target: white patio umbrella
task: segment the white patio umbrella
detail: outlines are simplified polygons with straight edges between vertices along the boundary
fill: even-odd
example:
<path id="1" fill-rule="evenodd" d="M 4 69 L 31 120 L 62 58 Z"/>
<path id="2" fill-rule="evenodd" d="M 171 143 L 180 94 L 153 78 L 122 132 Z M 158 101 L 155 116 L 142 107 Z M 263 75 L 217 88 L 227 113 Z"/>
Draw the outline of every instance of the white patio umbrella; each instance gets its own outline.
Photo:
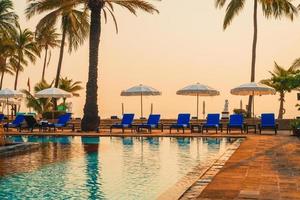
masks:
<path id="1" fill-rule="evenodd" d="M 276 93 L 275 89 L 272 88 L 263 84 L 254 82 L 249 82 L 251 83 L 246 83 L 239 86 L 235 88 L 231 89 L 230 93 L 234 95 L 248 96 L 251 95 L 253 96 L 253 118 L 254 116 L 254 96 L 257 95 L 261 96 L 262 95 L 275 95 Z"/>
<path id="2" fill-rule="evenodd" d="M 57 88 L 51 87 L 53 88 L 48 88 L 40 91 L 35 94 L 35 97 L 40 98 L 68 98 L 72 97 L 72 94 L 64 90 Z M 54 120 L 54 111 L 55 107 L 52 111 L 52 117 Z"/>
<path id="3" fill-rule="evenodd" d="M 48 88 L 40 91 L 35 94 L 35 97 L 40 98 L 68 98 L 72 97 L 72 94 L 64 90 L 57 88 L 51 87 L 53 88 Z"/>
<path id="4" fill-rule="evenodd" d="M 2 98 L 6 99 L 7 113 L 8 116 L 9 114 L 9 108 L 8 106 L 10 97 L 11 98 L 21 98 L 23 97 L 23 93 L 20 92 L 12 89 L 5 88 L 5 89 L 0 90 L 0 98 Z M 10 103 L 12 103 L 11 101 Z"/>
<path id="5" fill-rule="evenodd" d="M 141 100 L 141 119 L 143 116 L 143 96 L 156 96 L 161 95 L 161 92 L 151 87 L 144 85 L 140 84 L 140 85 L 132 87 L 128 89 L 121 92 L 121 96 L 140 96 Z"/>
<path id="6" fill-rule="evenodd" d="M 209 86 L 198 83 L 191 85 L 185 87 L 181 89 L 176 92 L 177 95 L 181 95 L 196 96 L 197 98 L 197 118 L 198 120 L 199 112 L 199 96 L 216 96 L 220 94 L 221 93 L 217 90 Z"/>

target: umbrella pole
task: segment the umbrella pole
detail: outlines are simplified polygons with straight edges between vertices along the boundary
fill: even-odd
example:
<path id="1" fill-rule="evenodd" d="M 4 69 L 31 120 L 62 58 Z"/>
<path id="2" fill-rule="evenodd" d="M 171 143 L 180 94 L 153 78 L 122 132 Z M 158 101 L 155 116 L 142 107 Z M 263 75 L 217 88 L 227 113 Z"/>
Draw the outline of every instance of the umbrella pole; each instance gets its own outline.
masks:
<path id="1" fill-rule="evenodd" d="M 143 118 L 143 96 L 141 92 L 141 118 Z"/>
<path id="2" fill-rule="evenodd" d="M 120 104 L 122 105 L 122 115 L 124 115 L 124 103 Z"/>
<path id="3" fill-rule="evenodd" d="M 205 119 L 205 101 L 203 101 L 203 109 L 202 113 L 203 115 L 203 119 Z"/>
<path id="4" fill-rule="evenodd" d="M 255 118 L 255 114 L 254 111 L 255 111 L 254 108 L 255 110 L 254 105 L 254 94 L 253 96 L 253 118 Z"/>
<path id="5" fill-rule="evenodd" d="M 9 121 L 9 111 L 8 102 L 8 98 L 5 100 L 7 100 L 6 103 L 7 110 L 7 114 L 8 116 L 7 115 Z"/>
<path id="6" fill-rule="evenodd" d="M 197 121 L 199 118 L 199 94 L 197 92 Z"/>

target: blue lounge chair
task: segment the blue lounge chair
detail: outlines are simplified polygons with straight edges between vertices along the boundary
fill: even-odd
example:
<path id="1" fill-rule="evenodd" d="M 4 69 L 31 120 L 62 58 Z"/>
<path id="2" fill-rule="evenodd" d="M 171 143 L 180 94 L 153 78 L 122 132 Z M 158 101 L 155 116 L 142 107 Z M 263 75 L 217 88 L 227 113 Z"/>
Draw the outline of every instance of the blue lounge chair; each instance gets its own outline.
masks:
<path id="1" fill-rule="evenodd" d="M 177 131 L 180 129 L 184 130 L 183 131 L 184 134 L 185 128 L 190 128 L 190 114 L 186 113 L 182 114 L 179 114 L 178 116 L 177 123 L 175 124 L 170 125 L 170 134 L 172 129 L 177 129 Z"/>
<path id="2" fill-rule="evenodd" d="M 49 129 L 50 131 L 52 127 L 53 128 L 55 132 L 57 128 L 61 129 L 63 132 L 64 128 L 67 128 L 69 127 L 73 130 L 71 131 L 75 131 L 75 127 L 74 124 L 70 124 L 72 113 L 66 113 L 64 114 L 59 116 L 59 117 L 56 123 L 50 123 L 46 125 L 50 128 Z"/>
<path id="3" fill-rule="evenodd" d="M 240 129 L 242 134 L 244 127 L 244 120 L 243 115 L 239 114 L 232 114 L 234 115 L 230 115 L 229 123 L 227 125 L 227 134 L 229 131 L 230 133 L 232 129 Z"/>
<path id="4" fill-rule="evenodd" d="M 222 129 L 222 125 L 220 123 L 220 114 L 208 114 L 207 117 L 207 121 L 204 125 L 203 123 L 202 131 L 204 129 L 206 129 L 206 132 L 208 132 L 208 129 L 215 129 L 217 134 L 218 131 L 220 127 L 222 132 L 223 131 Z"/>
<path id="5" fill-rule="evenodd" d="M 24 118 L 27 125 L 27 127 L 25 128 L 29 129 L 27 130 L 33 132 L 34 128 L 39 128 L 39 131 L 41 131 L 41 124 L 39 123 L 38 122 L 34 116 L 32 115 L 25 115 Z M 22 126 L 21 128 L 23 128 Z"/>
<path id="6" fill-rule="evenodd" d="M 21 114 L 20 114 L 18 115 L 17 115 L 15 119 L 11 123 L 7 123 L 4 125 L 4 129 L 5 127 L 7 132 L 9 128 L 15 128 L 20 131 L 21 131 L 22 123 L 24 122 L 25 118 L 25 116 Z"/>
<path id="7" fill-rule="evenodd" d="M 275 115 L 274 113 L 265 113 L 261 115 L 261 123 L 257 126 L 259 126 L 260 135 L 262 130 L 263 129 L 267 129 L 276 131 L 275 132 L 275 134 L 277 134 L 278 124 L 276 124 Z"/>
<path id="8" fill-rule="evenodd" d="M 123 131 L 127 128 L 130 128 L 132 132 L 132 123 L 134 118 L 134 114 L 124 114 L 122 119 L 121 123 L 115 124 L 110 127 L 110 131 L 111 133 L 113 128 L 120 129 L 122 129 L 123 134 L 125 132 Z"/>
<path id="9" fill-rule="evenodd" d="M 0 116 L 0 122 L 1 124 L 4 119 L 5 115 L 1 113 Z"/>
<path id="10" fill-rule="evenodd" d="M 159 128 L 160 117 L 162 117 L 158 114 L 151 114 L 148 119 L 147 123 L 143 124 L 137 125 L 137 129 L 138 133 L 141 129 L 148 129 L 148 130 L 151 134 L 152 130 L 152 129 L 156 129 Z M 161 130 L 163 131 L 163 129 L 161 126 Z"/>

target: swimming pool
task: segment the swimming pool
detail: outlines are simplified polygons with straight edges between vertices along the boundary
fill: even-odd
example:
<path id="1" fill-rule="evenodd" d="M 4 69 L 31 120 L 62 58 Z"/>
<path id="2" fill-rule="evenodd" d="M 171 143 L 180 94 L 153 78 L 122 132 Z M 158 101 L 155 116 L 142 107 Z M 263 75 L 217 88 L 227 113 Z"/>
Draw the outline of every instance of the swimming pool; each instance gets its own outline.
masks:
<path id="1" fill-rule="evenodd" d="M 104 137 L 99 138 L 77 137 L 41 137 L 33 136 L 23 137 L 10 137 L 11 140 L 19 142 L 42 142 L 43 146 L 39 151 L 11 157 L 0 158 L 0 199 L 113 199 L 154 199 L 177 182 L 181 178 L 191 171 L 195 166 L 204 165 L 214 160 L 225 151 L 228 146 L 234 141 L 234 139 L 224 138 L 200 138 L 136 137 Z"/>

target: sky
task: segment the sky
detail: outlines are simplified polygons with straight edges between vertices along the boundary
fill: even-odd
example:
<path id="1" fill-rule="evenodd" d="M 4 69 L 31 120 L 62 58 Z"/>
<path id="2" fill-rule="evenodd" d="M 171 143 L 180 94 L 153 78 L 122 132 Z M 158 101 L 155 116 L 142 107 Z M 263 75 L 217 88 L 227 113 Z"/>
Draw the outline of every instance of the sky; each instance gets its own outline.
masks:
<path id="1" fill-rule="evenodd" d="M 121 115 L 121 104 L 124 103 L 125 111 L 140 116 L 140 97 L 120 97 L 121 91 L 141 83 L 156 88 L 162 92 L 162 96 L 144 97 L 144 115 L 148 115 L 150 111 L 150 106 L 153 102 L 155 113 L 160 113 L 163 118 L 176 118 L 179 112 L 188 112 L 196 116 L 196 98 L 189 96 L 179 96 L 175 94 L 177 90 L 194 83 L 206 84 L 219 90 L 222 95 L 215 97 L 202 97 L 200 101 L 206 101 L 206 113 L 222 112 L 225 100 L 228 99 L 230 113 L 235 108 L 239 108 L 242 99 L 244 107 L 247 103 L 248 97 L 234 96 L 230 94 L 230 89 L 250 81 L 251 50 L 253 33 L 252 16 L 253 8 L 252 1 L 247 1 L 244 10 L 236 17 L 231 25 L 224 31 L 222 26 L 225 10 L 216 9 L 213 1 L 188 0 L 184 2 L 180 0 L 164 0 L 160 1 L 151 1 L 161 13 L 150 15 L 139 11 L 137 17 L 131 14 L 127 10 L 120 8 L 115 10 L 120 32 L 116 34 L 111 18 L 107 23 L 102 25 L 102 30 L 99 54 L 98 106 L 101 118 L 106 118 L 112 115 Z M 259 10 L 258 17 L 258 35 L 256 81 L 270 77 L 269 71 L 273 69 L 274 61 L 283 66 L 289 67 L 295 59 L 300 57 L 300 16 L 292 22 L 284 17 L 280 20 L 266 19 Z M 66 50 L 63 62 L 61 75 L 77 81 L 82 81 L 82 87 L 86 84 L 88 72 L 88 39 L 76 52 L 69 54 Z M 19 77 L 19 89 L 26 88 L 28 77 L 33 85 L 41 78 L 43 58 L 41 58 L 34 64 L 30 64 Z M 255 115 L 265 112 L 278 113 L 279 104 L 278 95 L 272 96 L 255 97 Z M 39 18 L 44 15 L 35 17 L 28 21 L 24 15 L 27 0 L 13 0 L 22 27 L 34 30 Z M 292 118 L 300 114 L 294 106 L 298 103 L 295 91 L 286 95 L 285 107 L 286 111 L 285 118 Z M 75 117 L 82 117 L 85 98 L 85 90 L 81 90 L 80 97 L 72 97 L 72 111 Z M 59 49 L 53 49 L 50 65 L 46 70 L 46 78 L 49 82 L 55 78 Z M 4 81 L 4 87 L 13 88 L 14 77 L 7 75 Z M 300 4 L 299 0 L 293 1 L 296 5 Z M 27 111 L 27 108 L 23 106 L 20 110 Z"/>

